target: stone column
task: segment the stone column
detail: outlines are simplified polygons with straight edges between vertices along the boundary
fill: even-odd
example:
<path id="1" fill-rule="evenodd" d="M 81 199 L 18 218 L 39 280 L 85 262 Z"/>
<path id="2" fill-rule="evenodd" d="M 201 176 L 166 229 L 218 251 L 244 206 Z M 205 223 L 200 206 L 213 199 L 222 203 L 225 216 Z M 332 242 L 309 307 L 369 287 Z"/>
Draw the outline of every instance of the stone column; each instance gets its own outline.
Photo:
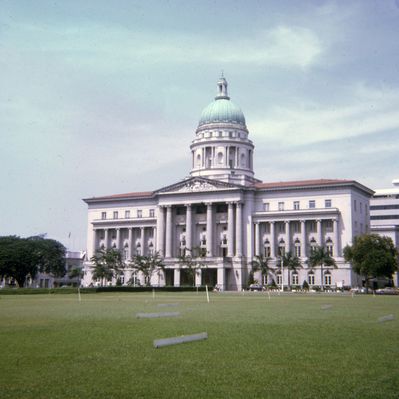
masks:
<path id="1" fill-rule="evenodd" d="M 121 239 L 120 228 L 117 228 L 116 231 L 116 249 L 120 250 L 121 249 L 120 240 Z"/>
<path id="2" fill-rule="evenodd" d="M 145 243 L 145 229 L 144 227 L 140 227 L 140 241 L 141 251 L 141 255 L 144 256 L 145 254 L 145 247 L 144 249 Z"/>
<path id="3" fill-rule="evenodd" d="M 179 287 L 180 285 L 180 269 L 176 268 L 174 270 L 174 285 L 175 287 Z"/>
<path id="4" fill-rule="evenodd" d="M 270 257 L 273 258 L 275 257 L 275 223 L 276 222 L 272 221 L 270 223 Z"/>
<path id="5" fill-rule="evenodd" d="M 321 220 L 319 219 L 316 220 L 317 226 L 317 237 L 318 245 L 321 246 L 322 246 L 323 242 L 322 244 L 322 235 Z"/>
<path id="6" fill-rule="evenodd" d="M 159 206 L 158 210 L 157 225 L 157 243 L 156 250 L 159 252 L 161 256 L 165 256 L 164 235 L 165 228 L 164 211 L 164 207 L 160 206 Z"/>
<path id="7" fill-rule="evenodd" d="M 109 241 L 108 241 L 109 239 L 108 234 L 109 236 L 109 232 L 108 229 L 104 229 L 104 235 L 105 249 L 108 249 Z"/>
<path id="8" fill-rule="evenodd" d="M 333 230 L 334 234 L 333 247 L 333 255 L 334 257 L 338 257 L 340 256 L 339 251 L 339 239 L 338 224 L 338 220 L 339 219 L 335 218 L 333 220 Z"/>
<path id="9" fill-rule="evenodd" d="M 224 291 L 226 287 L 225 286 L 225 271 L 224 267 L 219 267 L 217 270 L 217 283 L 222 292 L 223 291 Z"/>
<path id="10" fill-rule="evenodd" d="M 192 206 L 191 204 L 187 204 L 186 207 L 186 248 L 190 251 L 192 250 Z M 191 254 L 192 256 L 191 252 L 189 252 Z"/>
<path id="11" fill-rule="evenodd" d="M 152 233 L 152 237 L 154 253 L 156 252 L 157 242 L 157 229 L 154 225 Z"/>
<path id="12" fill-rule="evenodd" d="M 236 256 L 241 258 L 242 254 L 242 204 L 243 203 L 239 202 L 236 205 Z"/>
<path id="13" fill-rule="evenodd" d="M 172 208 L 169 204 L 169 206 L 167 206 L 166 223 L 166 240 L 165 257 L 169 259 L 172 255 Z"/>
<path id="14" fill-rule="evenodd" d="M 259 222 L 255 222 L 255 256 L 259 256 L 260 254 L 260 227 Z"/>
<path id="15" fill-rule="evenodd" d="M 130 261 L 132 259 L 133 251 L 133 228 L 128 228 L 128 245 L 129 243 L 128 250 L 128 257 Z"/>
<path id="16" fill-rule="evenodd" d="M 92 251 L 93 251 L 92 255 L 94 256 L 96 254 L 97 246 L 97 230 L 95 229 L 93 229 L 93 242 Z"/>
<path id="17" fill-rule="evenodd" d="M 228 238 L 228 247 L 227 256 L 229 257 L 233 257 L 234 255 L 234 206 L 232 202 L 228 202 L 228 230 L 227 234 Z"/>
<path id="18" fill-rule="evenodd" d="M 285 221 L 285 225 L 286 245 L 286 252 L 290 252 L 291 248 L 291 244 L 290 239 L 291 241 L 290 232 L 290 221 Z"/>
<path id="19" fill-rule="evenodd" d="M 207 203 L 207 237 L 207 244 L 206 242 L 207 256 L 212 258 L 213 254 L 213 210 L 212 203 Z"/>
<path id="20" fill-rule="evenodd" d="M 306 257 L 306 224 L 305 220 L 302 220 L 300 221 L 301 225 L 301 257 L 304 258 Z"/>
<path id="21" fill-rule="evenodd" d="M 197 269 L 195 272 L 195 285 L 197 286 L 201 286 L 202 280 L 202 271 L 201 269 Z"/>

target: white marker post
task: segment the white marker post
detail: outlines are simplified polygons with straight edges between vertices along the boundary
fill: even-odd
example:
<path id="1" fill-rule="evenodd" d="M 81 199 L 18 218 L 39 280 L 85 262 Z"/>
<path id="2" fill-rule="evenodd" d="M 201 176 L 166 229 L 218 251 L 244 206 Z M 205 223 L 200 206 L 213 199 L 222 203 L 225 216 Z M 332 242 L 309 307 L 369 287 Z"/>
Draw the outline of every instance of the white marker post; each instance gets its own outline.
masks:
<path id="1" fill-rule="evenodd" d="M 209 297 L 208 287 L 206 284 L 206 291 L 207 301 L 209 304 L 210 300 Z"/>
<path id="2" fill-rule="evenodd" d="M 271 298 L 270 294 L 270 291 L 268 289 L 267 293 L 268 291 L 268 296 L 269 302 Z"/>

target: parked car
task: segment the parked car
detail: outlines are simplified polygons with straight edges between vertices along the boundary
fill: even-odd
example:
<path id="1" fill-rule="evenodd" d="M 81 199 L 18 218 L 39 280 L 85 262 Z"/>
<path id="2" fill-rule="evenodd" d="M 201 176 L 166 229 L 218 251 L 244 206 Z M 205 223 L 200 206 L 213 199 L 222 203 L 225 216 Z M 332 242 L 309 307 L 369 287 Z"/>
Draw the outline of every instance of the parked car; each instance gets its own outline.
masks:
<path id="1" fill-rule="evenodd" d="M 252 291 L 263 291 L 264 289 L 264 287 L 262 285 L 258 284 L 252 284 L 249 286 L 249 290 Z"/>
<path id="2" fill-rule="evenodd" d="M 376 294 L 385 295 L 399 295 L 399 290 L 397 288 L 391 287 L 386 287 L 384 288 L 378 289 L 376 290 Z"/>

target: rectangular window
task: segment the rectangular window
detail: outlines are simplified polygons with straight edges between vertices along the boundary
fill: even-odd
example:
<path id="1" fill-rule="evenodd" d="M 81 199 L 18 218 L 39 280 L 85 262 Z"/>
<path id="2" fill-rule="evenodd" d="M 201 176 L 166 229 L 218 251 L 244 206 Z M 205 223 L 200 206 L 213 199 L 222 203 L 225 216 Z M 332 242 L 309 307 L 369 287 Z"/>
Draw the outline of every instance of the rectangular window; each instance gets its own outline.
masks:
<path id="1" fill-rule="evenodd" d="M 298 222 L 292 222 L 293 230 L 295 233 L 299 233 L 300 231 L 300 223 Z"/>
<path id="2" fill-rule="evenodd" d="M 126 210 L 125 213 L 125 218 L 128 218 L 126 219 L 130 218 L 130 210 Z"/>
<path id="3" fill-rule="evenodd" d="M 282 276 L 281 274 L 277 274 L 276 278 L 277 276 L 277 284 L 280 285 L 282 284 Z"/>
<path id="4" fill-rule="evenodd" d="M 264 211 L 269 211 L 270 205 L 269 203 L 264 203 Z"/>
<path id="5" fill-rule="evenodd" d="M 325 206 L 326 208 L 330 208 L 332 206 L 332 202 L 331 199 L 326 199 L 325 202 Z"/>
<path id="6" fill-rule="evenodd" d="M 270 246 L 266 246 L 264 247 L 265 251 L 265 257 L 268 258 L 271 256 L 271 250 Z"/>
<path id="7" fill-rule="evenodd" d="M 300 209 L 300 205 L 299 201 L 294 201 L 293 204 L 293 208 L 294 210 L 298 210 Z"/>
<path id="8" fill-rule="evenodd" d="M 359 205 L 360 209 L 360 213 L 362 213 L 363 209 L 363 205 L 360 201 Z"/>
<path id="9" fill-rule="evenodd" d="M 101 217 L 103 220 L 106 219 L 107 215 L 106 217 L 106 212 L 102 212 L 101 215 Z"/>
<path id="10" fill-rule="evenodd" d="M 283 211 L 284 209 L 284 202 L 278 202 L 278 209 L 279 211 Z"/>
<path id="11" fill-rule="evenodd" d="M 309 221 L 308 224 L 309 228 L 309 232 L 316 232 L 316 222 L 314 221 Z"/>
<path id="12" fill-rule="evenodd" d="M 113 213 L 113 217 L 114 219 L 118 219 L 118 211 L 114 211 Z"/>
<path id="13" fill-rule="evenodd" d="M 285 233 L 285 224 L 283 221 L 282 223 L 278 223 L 278 232 L 281 233 Z"/>
<path id="14" fill-rule="evenodd" d="M 137 210 L 137 218 L 142 218 L 142 210 Z"/>
<path id="15" fill-rule="evenodd" d="M 295 256 L 297 257 L 301 257 L 301 249 L 300 245 L 296 245 L 295 248 Z"/>
<path id="16" fill-rule="evenodd" d="M 315 200 L 309 200 L 309 207 L 310 209 L 314 209 L 316 207 Z"/>
<path id="17" fill-rule="evenodd" d="M 155 216 L 155 212 L 154 209 L 150 209 L 149 211 L 149 215 L 150 217 L 154 217 Z"/>
<path id="18" fill-rule="evenodd" d="M 314 285 L 314 280 L 315 282 L 314 277 L 314 276 L 315 275 L 312 274 L 308 275 L 308 282 L 310 285 Z"/>
<path id="19" fill-rule="evenodd" d="M 293 274 L 292 277 L 292 284 L 294 285 L 298 285 L 298 274 Z"/>
<path id="20" fill-rule="evenodd" d="M 358 201 L 354 200 L 354 210 L 356 213 L 357 209 L 357 202 Z"/>

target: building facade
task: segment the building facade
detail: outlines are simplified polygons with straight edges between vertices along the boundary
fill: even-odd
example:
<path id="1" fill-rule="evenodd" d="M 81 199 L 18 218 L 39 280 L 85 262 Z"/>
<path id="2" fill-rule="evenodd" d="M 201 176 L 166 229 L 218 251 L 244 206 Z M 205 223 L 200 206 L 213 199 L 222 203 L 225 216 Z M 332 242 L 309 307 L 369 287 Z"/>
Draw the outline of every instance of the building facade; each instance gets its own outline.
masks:
<path id="1" fill-rule="evenodd" d="M 374 233 L 384 236 L 390 237 L 394 243 L 395 247 L 399 249 L 399 179 L 392 180 L 393 187 L 385 189 L 381 189 L 375 190 L 375 194 L 370 201 L 370 208 L 371 230 Z M 399 278 L 398 273 L 395 273 L 394 278 L 394 282 L 397 287 L 399 286 Z"/>
<path id="2" fill-rule="evenodd" d="M 198 267 L 195 273 L 195 285 L 218 285 L 221 290 L 239 290 L 246 286 L 253 259 L 258 255 L 267 256 L 271 267 L 276 267 L 282 254 L 290 251 L 301 259 L 303 267 L 295 273 L 277 270 L 268 277 L 278 284 L 302 285 L 305 280 L 311 285 L 344 286 L 358 285 L 360 281 L 343 258 L 344 245 L 352 243 L 354 235 L 370 231 L 369 200 L 374 191 L 353 180 L 326 179 L 265 183 L 255 177 L 253 166 L 254 145 L 250 139 L 243 112 L 229 99 L 226 80 L 222 77 L 217 84 L 217 96 L 203 111 L 190 148 L 192 163 L 190 177 L 169 186 L 150 192 L 139 192 L 84 199 L 88 206 L 88 260 L 99 249 L 115 248 L 121 251 L 127 265 L 135 254 L 148 255 L 158 252 L 163 258 L 165 270 L 152 276 L 152 285 L 183 285 L 187 283 L 187 270 L 179 259 L 182 254 L 187 253 L 198 259 Z M 315 246 L 324 246 L 336 260 L 338 268 L 324 271 L 323 275 L 307 266 L 307 258 Z M 122 277 L 122 284 L 130 280 L 142 284 L 143 277 L 127 266 Z M 84 284 L 93 284 L 91 275 L 92 265 L 86 261 Z"/>

